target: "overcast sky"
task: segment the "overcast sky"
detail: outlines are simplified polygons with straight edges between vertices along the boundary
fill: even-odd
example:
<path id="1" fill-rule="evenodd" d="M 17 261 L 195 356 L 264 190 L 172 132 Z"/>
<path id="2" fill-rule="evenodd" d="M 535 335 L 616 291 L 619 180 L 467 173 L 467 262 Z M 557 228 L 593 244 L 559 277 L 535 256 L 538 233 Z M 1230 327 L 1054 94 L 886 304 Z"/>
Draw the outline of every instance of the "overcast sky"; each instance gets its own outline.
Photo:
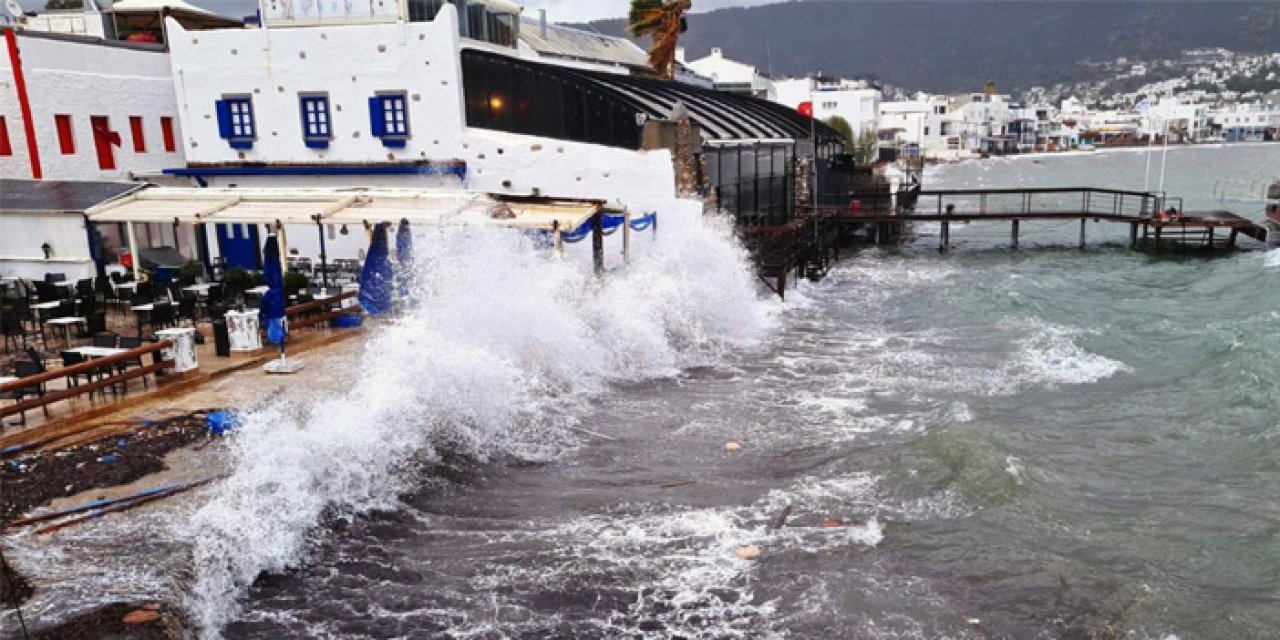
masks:
<path id="1" fill-rule="evenodd" d="M 540 9 L 547 9 L 549 19 L 555 22 L 576 22 L 606 18 L 620 18 L 625 16 L 630 5 L 629 0 L 524 0 L 519 3 L 524 7 L 526 15 L 536 16 Z M 781 0 L 694 0 L 695 11 L 705 11 L 734 6 L 749 6 L 775 3 Z"/>
<path id="2" fill-rule="evenodd" d="M 548 9 L 548 19 L 554 22 L 576 22 L 606 18 L 619 18 L 624 17 L 630 4 L 630 0 L 517 0 L 525 9 L 525 14 L 537 17 L 539 9 Z M 239 16 L 252 13 L 257 5 L 256 0 L 188 0 L 189 2 L 216 12 L 234 16 Z M 774 3 L 781 0 L 694 0 L 695 11 L 707 11 L 725 7 L 758 5 Z M 46 0 L 20 0 L 23 7 L 30 10 L 43 8 Z"/>

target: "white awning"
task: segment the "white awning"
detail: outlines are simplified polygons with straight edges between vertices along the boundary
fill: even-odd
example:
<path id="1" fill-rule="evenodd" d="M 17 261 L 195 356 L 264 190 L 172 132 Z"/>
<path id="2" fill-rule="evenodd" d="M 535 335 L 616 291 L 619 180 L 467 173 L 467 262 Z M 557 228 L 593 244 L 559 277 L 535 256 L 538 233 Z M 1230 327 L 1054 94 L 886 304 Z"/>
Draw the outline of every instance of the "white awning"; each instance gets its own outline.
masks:
<path id="1" fill-rule="evenodd" d="M 284 224 L 291 225 L 324 223 L 353 224 L 407 221 L 414 225 L 459 225 L 478 224 L 525 229 L 575 230 L 603 208 L 599 202 L 544 199 L 503 200 L 486 193 L 456 190 L 384 189 L 182 188 L 152 186 L 90 208 L 86 212 L 92 223 L 131 222 L 182 224 L 214 223 Z"/>

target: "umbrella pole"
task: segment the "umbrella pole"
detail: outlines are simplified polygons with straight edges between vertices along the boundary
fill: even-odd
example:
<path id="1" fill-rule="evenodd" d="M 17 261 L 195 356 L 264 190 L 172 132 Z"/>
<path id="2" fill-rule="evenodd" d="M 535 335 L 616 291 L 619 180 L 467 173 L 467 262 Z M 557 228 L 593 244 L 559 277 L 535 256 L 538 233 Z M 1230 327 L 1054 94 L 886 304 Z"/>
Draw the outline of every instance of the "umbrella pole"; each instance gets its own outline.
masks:
<path id="1" fill-rule="evenodd" d="M 329 286 L 328 279 L 327 257 L 325 231 L 324 226 L 319 217 L 317 216 L 316 222 L 319 235 L 320 256 L 322 275 L 322 281 L 323 287 L 327 290 Z"/>

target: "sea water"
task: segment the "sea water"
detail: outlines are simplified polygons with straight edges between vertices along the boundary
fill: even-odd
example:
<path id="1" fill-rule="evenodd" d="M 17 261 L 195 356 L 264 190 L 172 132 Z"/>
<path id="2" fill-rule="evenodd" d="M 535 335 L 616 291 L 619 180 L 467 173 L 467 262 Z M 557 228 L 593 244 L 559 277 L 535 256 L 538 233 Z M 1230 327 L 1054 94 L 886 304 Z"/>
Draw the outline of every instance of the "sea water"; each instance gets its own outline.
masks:
<path id="1" fill-rule="evenodd" d="M 1271 638 L 1280 627 L 1280 422 L 1279 259 L 1263 248 L 1222 258 L 1155 257 L 1127 250 L 1127 227 L 1089 224 L 1090 249 L 1075 249 L 1079 224 L 1023 223 L 1022 249 L 1010 250 L 1007 223 L 952 228 L 953 252 L 937 253 L 937 228 L 919 224 L 903 247 L 864 250 L 841 262 L 826 280 L 792 289 L 785 304 L 761 295 L 740 249 L 719 223 L 688 237 L 663 237 L 664 251 L 600 281 L 510 236 L 473 231 L 434 231 L 418 236 L 417 307 L 374 332 L 345 392 L 308 405 L 271 405 L 254 413 L 232 444 L 229 478 L 182 518 L 142 525 L 182 544 L 190 571 L 175 578 L 203 637 L 439 638 Z M 1135 189 L 1157 184 L 1161 156 L 1139 151 L 989 160 L 931 169 L 927 187 L 1090 186 Z M 1192 209 L 1224 206 L 1211 198 L 1216 177 L 1264 179 L 1280 173 L 1280 146 L 1171 149 L 1165 188 Z M 745 545 L 760 545 L 763 557 L 750 563 L 734 553 Z M 1258 203 L 1234 202 L 1227 207 L 1260 220 Z M 142 575 L 138 591 L 161 589 Z"/>

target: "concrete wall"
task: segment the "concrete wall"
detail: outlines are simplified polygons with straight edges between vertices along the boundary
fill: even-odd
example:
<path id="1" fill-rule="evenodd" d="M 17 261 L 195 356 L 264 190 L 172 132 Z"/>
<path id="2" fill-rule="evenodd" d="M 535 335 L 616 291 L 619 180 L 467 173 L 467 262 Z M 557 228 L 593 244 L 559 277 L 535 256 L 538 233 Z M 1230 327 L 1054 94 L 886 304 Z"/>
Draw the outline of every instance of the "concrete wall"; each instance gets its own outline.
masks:
<path id="1" fill-rule="evenodd" d="M 17 40 L 36 136 L 44 180 L 128 180 L 132 173 L 148 173 L 184 165 L 180 145 L 174 153 L 164 151 L 160 116 L 174 117 L 175 137 L 182 137 L 167 56 L 160 48 L 119 43 L 115 44 L 67 36 L 47 36 L 19 32 Z M 14 83 L 13 68 L 7 54 L 0 57 L 0 115 L 5 115 L 14 151 L 12 156 L 0 157 L 0 175 L 19 178 L 33 178 Z M 89 117 L 106 115 L 110 128 L 121 136 L 121 145 L 113 149 L 116 169 L 100 170 Z M 55 114 L 71 115 L 75 152 L 66 156 L 60 151 Z M 128 117 L 142 117 L 146 152 L 135 152 Z"/>

